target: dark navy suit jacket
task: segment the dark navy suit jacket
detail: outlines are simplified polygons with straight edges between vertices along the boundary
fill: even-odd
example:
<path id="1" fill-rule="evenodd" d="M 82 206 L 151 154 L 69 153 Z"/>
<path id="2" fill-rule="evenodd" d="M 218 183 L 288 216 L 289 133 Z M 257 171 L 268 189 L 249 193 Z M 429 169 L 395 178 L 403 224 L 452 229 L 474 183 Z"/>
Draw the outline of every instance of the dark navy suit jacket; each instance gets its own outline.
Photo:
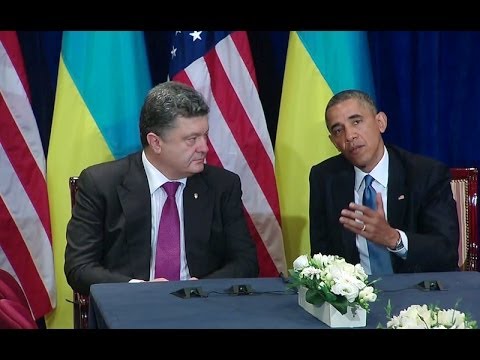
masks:
<path id="1" fill-rule="evenodd" d="M 73 289 L 87 295 L 91 284 L 110 282 L 126 282 L 133 278 L 149 280 L 151 253 L 151 206 L 148 182 L 141 158 L 141 151 L 119 160 L 92 166 L 84 170 L 79 176 L 76 203 L 72 211 L 72 217 L 67 226 L 67 245 L 65 253 L 65 272 L 68 282 Z M 222 168 L 206 165 L 204 171 L 188 178 L 183 194 L 185 249 L 190 275 L 199 278 L 255 277 L 259 275 L 256 248 L 247 228 L 241 198 L 242 193 L 239 176 Z"/>
<path id="2" fill-rule="evenodd" d="M 459 227 L 455 201 L 451 190 L 449 169 L 442 163 L 419 155 L 413 154 L 394 146 L 387 146 L 389 157 L 389 176 L 387 194 L 387 205 L 388 221 L 391 226 L 405 232 L 408 238 L 408 255 L 405 261 L 391 252 L 391 256 L 394 272 L 432 272 L 458 270 Z M 354 201 L 354 186 L 355 176 L 353 166 L 340 154 L 312 167 L 310 174 L 310 207 L 309 212 L 311 253 L 333 254 L 344 257 L 346 261 L 355 264 L 360 261 L 356 243 L 356 235 L 345 229 L 339 222 L 341 209 L 348 208 L 348 203 Z"/>

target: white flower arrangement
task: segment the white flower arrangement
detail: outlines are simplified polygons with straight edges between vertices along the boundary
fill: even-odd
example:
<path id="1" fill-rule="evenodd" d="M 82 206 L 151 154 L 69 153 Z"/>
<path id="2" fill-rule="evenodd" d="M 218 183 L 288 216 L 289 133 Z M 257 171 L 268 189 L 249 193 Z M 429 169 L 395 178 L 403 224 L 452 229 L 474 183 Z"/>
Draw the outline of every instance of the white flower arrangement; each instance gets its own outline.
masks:
<path id="1" fill-rule="evenodd" d="M 470 319 L 468 315 L 455 309 L 442 309 L 437 306 L 431 305 L 412 305 L 405 309 L 400 311 L 399 315 L 391 317 L 389 314 L 391 307 L 389 302 L 387 309 L 387 318 L 389 318 L 387 325 L 387 329 L 473 329 L 477 328 L 476 321 Z"/>
<path id="2" fill-rule="evenodd" d="M 311 257 L 304 255 L 299 256 L 293 263 L 293 269 L 288 270 L 292 278 L 291 287 L 297 287 L 302 286 L 307 289 L 306 296 L 306 301 L 314 305 L 320 306 L 325 302 L 329 303 L 337 309 L 340 313 L 345 314 L 349 305 L 354 308 L 360 307 L 368 311 L 370 303 L 376 301 L 377 297 L 376 290 L 371 286 L 374 282 L 368 282 L 368 277 L 360 264 L 353 265 L 346 262 L 344 258 L 338 256 L 326 255 L 319 253 Z"/>

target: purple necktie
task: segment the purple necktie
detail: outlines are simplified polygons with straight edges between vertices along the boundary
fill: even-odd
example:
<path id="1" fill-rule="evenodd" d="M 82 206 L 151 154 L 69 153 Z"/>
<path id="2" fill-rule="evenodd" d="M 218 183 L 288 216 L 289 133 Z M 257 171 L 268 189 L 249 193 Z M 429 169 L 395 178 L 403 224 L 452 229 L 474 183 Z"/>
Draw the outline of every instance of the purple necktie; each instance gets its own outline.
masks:
<path id="1" fill-rule="evenodd" d="M 163 207 L 160 219 L 158 232 L 156 253 L 155 274 L 155 278 L 163 277 L 169 280 L 180 280 L 180 224 L 178 211 L 175 199 L 175 194 L 181 182 L 168 182 L 162 185 L 167 194 L 167 198 Z"/>

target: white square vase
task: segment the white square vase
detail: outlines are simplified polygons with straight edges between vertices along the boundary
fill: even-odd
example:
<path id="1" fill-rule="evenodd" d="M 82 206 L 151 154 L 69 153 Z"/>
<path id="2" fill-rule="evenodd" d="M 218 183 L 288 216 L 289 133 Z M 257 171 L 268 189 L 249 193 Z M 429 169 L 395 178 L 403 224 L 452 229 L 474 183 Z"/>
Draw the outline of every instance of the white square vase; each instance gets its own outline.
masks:
<path id="1" fill-rule="evenodd" d="M 341 314 L 335 307 L 326 302 L 320 306 L 314 305 L 306 301 L 306 296 L 307 288 L 303 287 L 298 287 L 298 302 L 301 307 L 315 317 L 323 322 L 330 327 L 335 328 L 343 328 L 366 327 L 366 310 L 357 306 L 356 310 L 352 307 L 348 307 L 346 315 Z"/>

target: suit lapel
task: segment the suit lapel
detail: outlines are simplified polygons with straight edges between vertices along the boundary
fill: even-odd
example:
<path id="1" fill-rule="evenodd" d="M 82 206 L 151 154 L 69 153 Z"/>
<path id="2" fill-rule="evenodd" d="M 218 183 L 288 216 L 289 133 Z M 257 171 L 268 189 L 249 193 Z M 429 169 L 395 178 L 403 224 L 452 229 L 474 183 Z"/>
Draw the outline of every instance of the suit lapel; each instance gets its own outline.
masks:
<path id="1" fill-rule="evenodd" d="M 334 214 L 337 214 L 339 218 L 342 209 L 347 208 L 349 203 L 354 201 L 354 184 L 355 178 L 353 168 L 350 164 L 345 170 L 339 172 L 332 181 L 333 181 L 334 200 L 335 210 Z M 342 240 L 347 256 L 345 257 L 353 256 L 358 253 L 356 249 L 355 234 L 342 227 L 341 233 L 342 235 Z"/>
<path id="2" fill-rule="evenodd" d="M 409 194 L 407 192 L 407 188 L 404 175 L 403 166 L 395 152 L 389 148 L 389 167 L 387 211 L 389 225 L 395 228 L 402 228 L 404 224 L 404 217 Z"/>
<path id="3" fill-rule="evenodd" d="M 129 256 L 131 260 L 133 275 L 148 279 L 150 270 L 151 248 L 151 203 L 147 177 L 142 164 L 140 151 L 136 156 L 130 158 L 129 169 L 126 173 L 123 184 L 119 185 L 117 189 L 118 195 L 123 212 L 125 216 L 125 225 L 126 239 L 129 250 Z M 142 260 L 147 258 L 149 261 Z"/>
<path id="4" fill-rule="evenodd" d="M 212 211 L 214 204 L 214 200 L 210 191 L 204 179 L 204 173 L 199 173 L 188 178 L 183 194 L 184 218 L 184 228 L 186 255 L 188 260 L 189 255 L 194 249 L 194 244 L 202 244 L 205 240 L 210 238 L 210 228 L 212 220 Z"/>

